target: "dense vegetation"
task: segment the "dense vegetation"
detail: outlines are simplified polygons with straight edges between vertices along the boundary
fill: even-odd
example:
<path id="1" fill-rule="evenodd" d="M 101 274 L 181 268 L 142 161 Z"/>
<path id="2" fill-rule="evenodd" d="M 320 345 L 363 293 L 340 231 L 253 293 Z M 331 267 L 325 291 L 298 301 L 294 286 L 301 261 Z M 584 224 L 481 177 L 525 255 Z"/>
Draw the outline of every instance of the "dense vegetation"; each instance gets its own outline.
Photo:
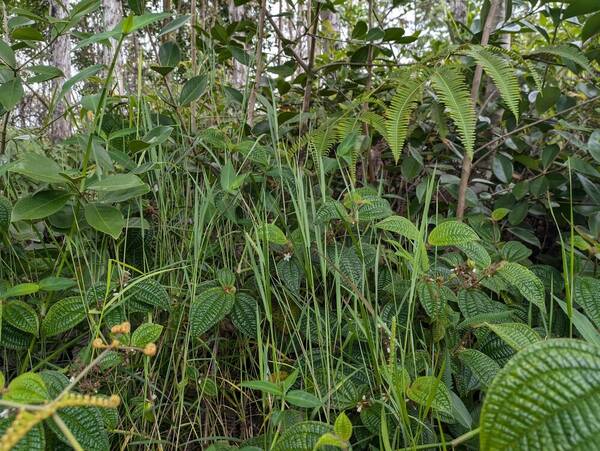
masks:
<path id="1" fill-rule="evenodd" d="M 600 3 L 596 0 L 458 0 L 438 1 L 251 0 L 149 3 L 139 0 L 21 0 L 2 3 L 2 39 L 0 43 L 0 450 L 229 449 L 258 450 L 377 449 L 600 450 L 600 220 Z"/>

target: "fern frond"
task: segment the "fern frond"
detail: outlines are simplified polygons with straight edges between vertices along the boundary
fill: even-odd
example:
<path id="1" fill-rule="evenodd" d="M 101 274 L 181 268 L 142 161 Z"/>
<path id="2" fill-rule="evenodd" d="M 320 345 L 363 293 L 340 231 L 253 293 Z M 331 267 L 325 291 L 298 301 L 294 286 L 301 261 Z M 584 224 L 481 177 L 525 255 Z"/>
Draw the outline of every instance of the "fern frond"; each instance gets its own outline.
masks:
<path id="1" fill-rule="evenodd" d="M 464 52 L 476 60 L 476 61 L 492 79 L 498 90 L 502 98 L 515 117 L 518 122 L 519 116 L 519 108 L 520 92 L 518 80 L 515 74 L 515 69 L 506 59 L 502 58 L 482 47 L 476 46 Z"/>
<path id="2" fill-rule="evenodd" d="M 458 130 L 459 135 L 468 155 L 473 156 L 475 138 L 476 114 L 468 90 L 463 77 L 457 69 L 450 67 L 443 67 L 436 70 L 433 74 L 431 80 L 434 89 L 447 109 Z"/>
<path id="3" fill-rule="evenodd" d="M 504 56 L 510 58 L 515 62 L 521 64 L 526 67 L 533 79 L 537 89 L 540 91 L 543 89 L 543 81 L 541 76 L 537 69 L 535 68 L 535 64 L 530 60 L 526 59 L 519 53 L 513 50 L 502 47 L 492 46 L 491 45 L 485 47 L 486 50 L 492 53 Z"/>
<path id="4" fill-rule="evenodd" d="M 359 118 L 361 122 L 365 123 L 369 126 L 375 130 L 384 137 L 386 136 L 386 124 L 384 118 L 378 114 L 370 111 L 365 111 L 360 114 Z"/>
<path id="5" fill-rule="evenodd" d="M 394 158 L 396 162 L 399 160 L 406 138 L 410 116 L 417 103 L 422 98 L 423 84 L 422 80 L 409 80 L 401 85 L 393 98 L 390 106 L 386 112 L 386 136 Z"/>
<path id="6" fill-rule="evenodd" d="M 588 58 L 577 48 L 573 46 L 564 44 L 564 45 L 543 47 L 531 53 L 532 55 L 545 54 L 553 55 L 572 62 L 578 65 L 592 74 L 595 72 L 589 62 Z"/>

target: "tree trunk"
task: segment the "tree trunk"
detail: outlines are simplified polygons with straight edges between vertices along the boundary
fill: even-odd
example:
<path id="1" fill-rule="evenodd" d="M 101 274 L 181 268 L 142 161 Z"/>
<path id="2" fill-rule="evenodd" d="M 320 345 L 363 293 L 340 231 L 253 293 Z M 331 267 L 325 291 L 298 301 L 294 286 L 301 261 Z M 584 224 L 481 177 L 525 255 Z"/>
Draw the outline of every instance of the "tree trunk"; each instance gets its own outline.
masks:
<path id="1" fill-rule="evenodd" d="M 112 30 L 123 18 L 123 14 L 122 5 L 120 0 L 102 0 L 102 3 L 104 11 L 104 24 L 105 30 Z M 114 71 L 114 76 L 117 83 L 117 93 L 122 95 L 125 91 L 125 87 L 122 56 L 118 54 Z M 110 39 L 111 46 L 104 49 L 103 61 L 108 68 L 112 61 L 117 44 L 115 39 Z"/>
<path id="2" fill-rule="evenodd" d="M 264 35 L 264 26 L 266 10 L 266 0 L 261 0 L 260 3 L 259 19 L 258 24 L 258 34 L 257 45 L 255 55 L 255 62 L 256 66 L 255 81 L 248 100 L 248 123 L 251 128 L 254 124 L 254 114 L 257 92 L 260 88 L 260 83 L 262 75 L 263 66 L 262 59 L 262 50 Z"/>
<path id="3" fill-rule="evenodd" d="M 235 87 L 240 88 L 245 85 L 245 72 L 244 67 L 241 63 L 234 59 L 233 60 L 232 79 L 232 83 Z M 229 14 L 229 18 L 231 22 L 237 22 L 243 19 L 244 15 L 244 10 L 243 6 L 235 6 L 234 0 L 230 0 L 228 10 Z"/>
<path id="4" fill-rule="evenodd" d="M 465 150 L 458 193 L 457 210 L 456 215 L 459 220 L 463 219 L 466 206 L 466 195 L 469 183 L 473 160 L 473 155 L 468 155 Z M 490 8 L 488 12 L 482 32 L 481 45 L 487 45 L 489 40 L 490 35 L 497 25 L 498 13 L 502 0 L 491 0 Z M 478 64 L 475 70 L 471 92 L 471 100 L 475 107 L 479 96 L 479 90 L 483 73 L 482 67 Z"/>
<path id="5" fill-rule="evenodd" d="M 459 23 L 465 24 L 467 15 L 467 0 L 447 0 L 448 7 L 455 21 Z"/>
<path id="6" fill-rule="evenodd" d="M 63 72 L 65 78 L 58 78 L 54 79 L 53 84 L 54 92 L 58 95 L 65 80 L 71 78 L 71 44 L 69 35 L 66 34 L 57 38 L 52 48 L 52 64 Z M 52 124 L 50 128 L 50 138 L 53 143 L 59 142 L 70 136 L 71 132 L 71 125 L 69 120 L 65 117 L 66 109 L 66 103 L 70 97 L 67 95 L 64 99 L 55 106 Z M 51 13 L 54 18 L 59 19 L 65 18 L 68 14 L 63 5 L 55 0 L 51 0 Z"/>

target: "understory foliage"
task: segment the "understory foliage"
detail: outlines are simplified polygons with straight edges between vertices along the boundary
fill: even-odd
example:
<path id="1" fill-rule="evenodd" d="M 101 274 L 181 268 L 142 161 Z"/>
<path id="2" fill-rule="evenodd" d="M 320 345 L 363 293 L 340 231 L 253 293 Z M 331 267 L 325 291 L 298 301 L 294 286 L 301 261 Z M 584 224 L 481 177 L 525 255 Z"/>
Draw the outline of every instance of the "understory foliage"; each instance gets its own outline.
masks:
<path id="1" fill-rule="evenodd" d="M 0 42 L 0 365 L 0 450 L 210 449 L 255 451 L 452 449 L 511 450 L 597 449 L 600 430 L 600 114 L 598 71 L 600 60 L 600 5 L 595 2 L 482 1 L 436 2 L 369 1 L 358 5 L 336 1 L 288 2 L 254 1 L 182 3 L 116 2 L 125 13 L 112 28 L 102 21 L 110 1 L 86 0 L 66 3 L 4 2 L 3 38 Z M 74 75 L 54 64 L 56 43 L 65 37 L 73 46 Z M 299 38 L 286 37 L 293 23 L 304 23 Z M 449 3 L 465 5 L 465 17 L 450 8 Z"/>

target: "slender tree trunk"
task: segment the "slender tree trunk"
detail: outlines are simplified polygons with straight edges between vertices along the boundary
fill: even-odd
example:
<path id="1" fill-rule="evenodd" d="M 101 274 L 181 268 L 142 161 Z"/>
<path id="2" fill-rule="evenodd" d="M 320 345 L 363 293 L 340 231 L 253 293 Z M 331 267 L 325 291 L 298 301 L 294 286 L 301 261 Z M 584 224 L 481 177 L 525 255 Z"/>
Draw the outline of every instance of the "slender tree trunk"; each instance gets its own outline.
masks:
<path id="1" fill-rule="evenodd" d="M 190 48 L 190 55 L 192 67 L 192 76 L 197 76 L 197 59 L 196 36 L 196 30 L 195 28 L 197 20 L 196 1 L 198 0 L 191 0 L 190 11 L 191 18 L 190 21 L 191 26 L 190 29 L 190 41 L 191 39 Z M 191 102 L 190 109 L 191 131 L 194 132 L 196 131 L 196 114 L 197 102 Z"/>
<path id="2" fill-rule="evenodd" d="M 459 220 L 463 219 L 466 206 L 466 195 L 469 183 L 472 168 L 473 156 L 466 153 L 464 156 L 458 193 L 457 210 L 456 215 Z M 481 45 L 487 45 L 491 33 L 497 24 L 497 12 L 500 6 L 501 0 L 491 0 L 490 8 L 488 12 L 482 32 Z M 471 92 L 471 100 L 475 106 L 479 95 L 479 90 L 483 73 L 482 67 L 478 64 L 475 70 Z"/>
<path id="3" fill-rule="evenodd" d="M 239 88 L 245 86 L 244 66 L 233 58 L 232 83 L 234 86 Z M 241 20 L 244 16 L 244 10 L 243 6 L 235 6 L 234 0 L 230 0 L 228 10 L 229 14 L 229 18 L 231 22 L 237 22 Z"/>
<path id="4" fill-rule="evenodd" d="M 258 35 L 257 44 L 255 55 L 255 62 L 256 66 L 255 81 L 248 100 L 248 123 L 251 128 L 254 124 L 254 114 L 257 92 L 260 88 L 263 67 L 262 56 L 262 51 L 264 36 L 264 26 L 266 10 L 266 0 L 261 0 L 260 5 L 258 28 Z"/>
<path id="5" fill-rule="evenodd" d="M 71 44 L 69 35 L 65 34 L 57 39 L 53 45 L 52 50 L 52 64 L 63 72 L 64 78 L 58 78 L 53 81 L 54 92 L 59 93 L 65 80 L 71 78 Z M 67 97 L 57 104 L 54 110 L 52 124 L 50 128 L 50 140 L 54 143 L 61 141 L 70 136 L 71 132 L 71 125 L 68 119 L 65 117 L 66 107 L 69 97 Z M 53 18 L 62 19 L 68 16 L 67 12 L 64 5 L 55 0 L 51 0 L 51 11 Z"/>
<path id="6" fill-rule="evenodd" d="M 123 13 L 121 0 L 102 0 L 102 3 L 104 11 L 104 25 L 106 30 L 112 30 L 123 18 Z M 125 91 L 125 88 L 123 66 L 123 61 L 120 54 L 117 58 L 114 70 L 114 74 L 117 85 L 117 93 L 122 95 Z M 104 63 L 108 68 L 113 58 L 117 43 L 116 39 L 110 39 L 111 46 L 106 48 L 103 55 Z"/>
<path id="7" fill-rule="evenodd" d="M 314 65 L 316 44 L 316 37 L 320 5 L 318 2 L 315 13 L 313 15 L 312 0 L 309 0 L 307 11 L 308 22 L 310 27 L 309 32 L 308 64 L 307 65 L 305 90 L 303 99 L 302 112 L 304 115 L 310 111 L 310 105 L 312 98 L 313 69 Z M 306 117 L 303 117 L 300 124 L 300 136 L 304 133 L 306 129 L 307 121 Z"/>

